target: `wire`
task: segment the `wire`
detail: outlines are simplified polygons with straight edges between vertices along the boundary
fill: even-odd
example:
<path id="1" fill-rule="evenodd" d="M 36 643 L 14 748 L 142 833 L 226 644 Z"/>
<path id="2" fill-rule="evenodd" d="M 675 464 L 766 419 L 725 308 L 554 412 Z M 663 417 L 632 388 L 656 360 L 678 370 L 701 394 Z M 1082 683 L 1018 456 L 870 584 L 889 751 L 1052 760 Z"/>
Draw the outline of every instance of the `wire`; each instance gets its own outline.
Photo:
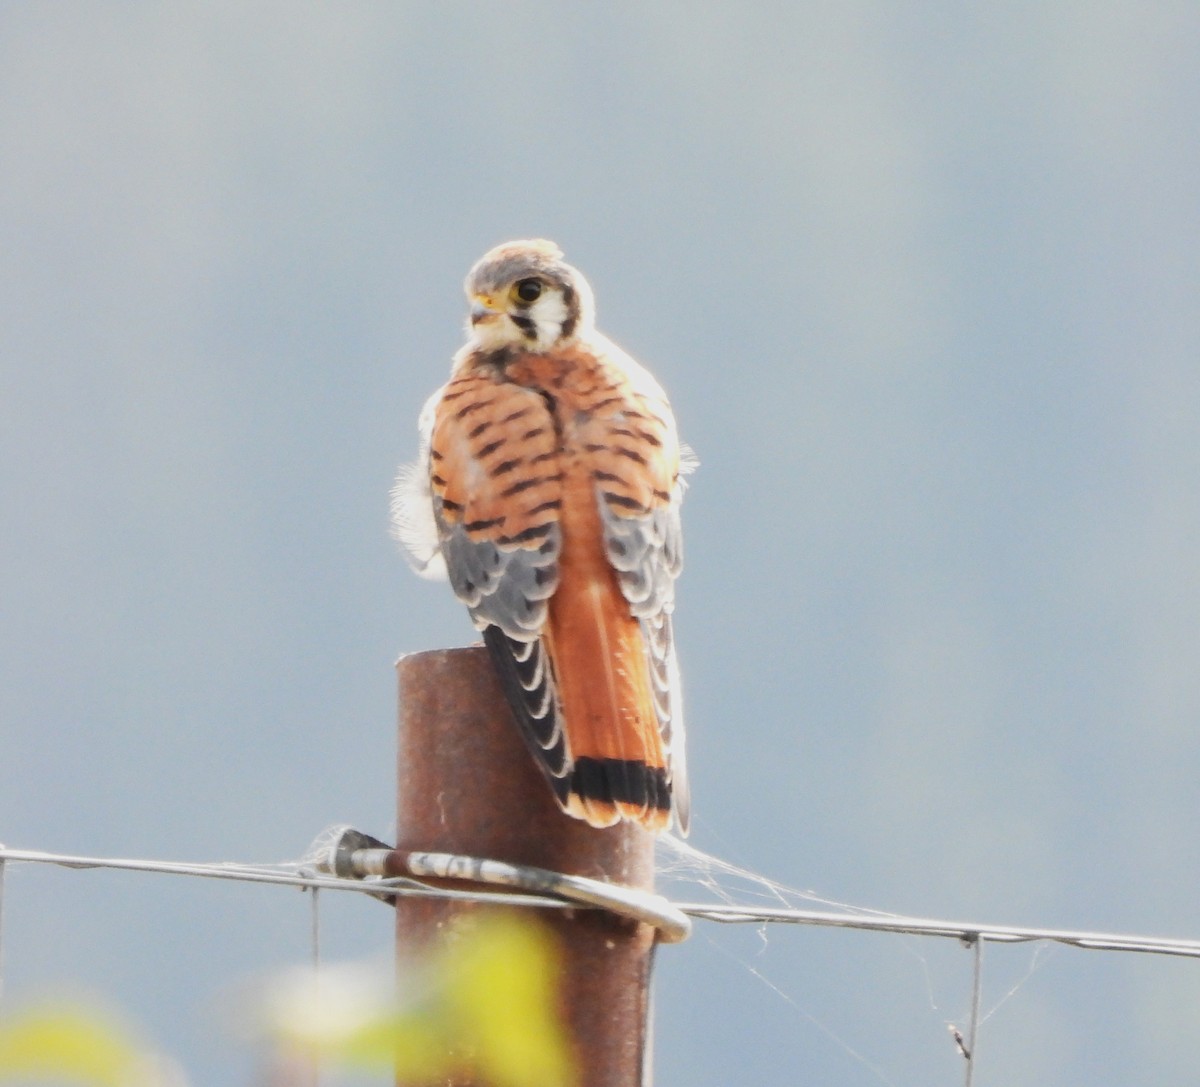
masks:
<path id="1" fill-rule="evenodd" d="M 781 907 L 672 901 L 669 905 L 692 918 L 726 924 L 792 924 L 822 927 L 835 927 L 957 939 L 970 945 L 981 939 L 999 943 L 1047 941 L 1085 949 L 1200 958 L 1200 940 L 1080 930 L 1030 927 L 885 914 L 871 915 Z M 546 896 L 436 887 L 403 877 L 363 880 L 312 874 L 298 862 L 270 865 L 251 865 L 232 863 L 187 863 L 134 859 L 92 857 L 0 848 L 0 874 L 5 861 L 46 864 L 77 869 L 110 869 L 262 883 L 363 893 L 379 897 L 417 896 L 541 908 L 577 908 L 577 904 Z"/>
<path id="2" fill-rule="evenodd" d="M 524 866 L 450 854 L 403 853 L 347 827 L 330 827 L 319 837 L 303 860 L 276 864 L 194 863 L 74 855 L 0 847 L 0 996 L 4 985 L 3 956 L 5 879 L 8 862 L 52 865 L 72 869 L 107 869 L 298 887 L 310 891 L 310 933 L 313 970 L 320 969 L 320 891 L 326 889 L 370 895 L 387 901 L 410 896 L 543 909 L 578 908 L 581 902 L 639 919 L 658 928 L 660 941 L 677 942 L 689 935 L 691 918 L 723 924 L 786 924 L 841 928 L 956 939 L 974 951 L 970 1017 L 966 1038 L 951 1024 L 951 1031 L 965 1062 L 965 1087 L 973 1087 L 980 1020 L 983 944 L 987 941 L 999 943 L 1048 942 L 1092 950 L 1200 958 L 1200 940 L 1067 929 L 1027 927 L 842 910 L 830 911 L 724 903 L 677 902 L 649 893 Z M 430 876 L 489 881 L 499 886 L 526 888 L 523 893 L 432 886 L 410 876 Z M 409 876 L 391 875 L 397 870 L 410 872 Z"/>
<path id="3" fill-rule="evenodd" d="M 319 901 L 320 889 L 316 887 L 310 889 L 311 900 L 310 923 L 311 952 L 313 971 L 317 972 L 320 968 L 320 905 Z"/>
<path id="4" fill-rule="evenodd" d="M 786 908 L 675 902 L 675 906 L 690 916 L 722 923 L 784 923 L 857 929 L 954 938 L 969 944 L 979 937 L 994 942 L 1014 943 L 1036 941 L 1054 942 L 1089 950 L 1122 951 L 1200 958 L 1200 940 L 1078 930 L 1009 926 L 1000 924 L 921 918 L 898 915 L 867 915 Z"/>
<path id="5" fill-rule="evenodd" d="M 984 938 L 980 936 L 973 941 L 973 979 L 971 1007 L 967 1043 L 964 1053 L 966 1064 L 965 1087 L 973 1087 L 981 1003 L 982 993 L 982 962 Z"/>
<path id="6" fill-rule="evenodd" d="M 137 859 L 93 857 L 11 849 L 0 847 L 0 861 L 46 864 L 73 869 L 107 869 L 281 885 L 302 888 L 317 888 L 362 893 L 378 897 L 418 896 L 440 898 L 477 900 L 506 905 L 517 905 L 567 909 L 571 904 L 559 900 L 530 895 L 480 892 L 431 887 L 416 880 L 399 877 L 369 881 L 311 874 L 298 863 L 290 862 L 273 865 L 249 865 L 232 862 L 186 863 Z"/>

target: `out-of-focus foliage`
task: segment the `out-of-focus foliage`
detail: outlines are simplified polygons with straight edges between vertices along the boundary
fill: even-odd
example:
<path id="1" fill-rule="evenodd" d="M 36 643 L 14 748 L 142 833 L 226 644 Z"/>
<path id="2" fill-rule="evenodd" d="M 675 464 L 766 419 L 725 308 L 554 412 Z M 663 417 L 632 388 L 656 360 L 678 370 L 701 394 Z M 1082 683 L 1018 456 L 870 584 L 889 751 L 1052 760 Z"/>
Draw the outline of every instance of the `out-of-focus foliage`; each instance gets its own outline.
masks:
<path id="1" fill-rule="evenodd" d="M 394 1070 L 399 1079 L 432 1082 L 466 1068 L 497 1087 L 574 1087 L 578 1076 L 556 1009 L 557 951 L 550 936 L 536 922 L 493 916 L 467 919 L 456 928 L 445 947 L 403 970 L 398 986 L 391 967 L 344 964 L 314 970 L 297 968 L 271 981 L 261 1003 L 260 1023 L 282 1058 L 281 1068 L 299 1067 L 310 1059 L 351 1069 Z M 0 1084 L 36 1081 L 103 1087 L 184 1087 L 185 1079 L 178 1065 L 148 1050 L 116 1017 L 80 1002 L 47 1002 L 0 1019 Z"/>
<path id="2" fill-rule="evenodd" d="M 528 921 L 492 920 L 468 934 L 465 940 L 444 955 L 437 980 L 443 1012 L 461 1042 L 476 1053 L 479 1066 L 497 1087 L 523 1087 L 527 1084 L 562 1084 L 575 1082 L 570 1055 L 556 1011 L 557 954 L 547 932 Z"/>
<path id="3" fill-rule="evenodd" d="M 349 1068 L 386 1069 L 394 1066 L 399 1079 L 430 1082 L 466 1066 L 497 1087 L 566 1087 L 577 1082 L 573 1060 L 556 1011 L 557 952 L 549 935 L 533 921 L 491 916 L 470 919 L 460 925 L 443 949 L 401 973 L 399 994 L 389 971 L 355 964 L 289 972 L 269 986 L 265 1002 L 265 1030 L 289 1057 L 304 1054 Z"/>
<path id="4" fill-rule="evenodd" d="M 117 1021 L 101 1011 L 77 1003 L 48 1002 L 0 1019 L 0 1083 L 12 1082 L 27 1083 L 30 1079 L 103 1087 L 182 1087 L 184 1080 L 176 1065 L 149 1052 Z"/>

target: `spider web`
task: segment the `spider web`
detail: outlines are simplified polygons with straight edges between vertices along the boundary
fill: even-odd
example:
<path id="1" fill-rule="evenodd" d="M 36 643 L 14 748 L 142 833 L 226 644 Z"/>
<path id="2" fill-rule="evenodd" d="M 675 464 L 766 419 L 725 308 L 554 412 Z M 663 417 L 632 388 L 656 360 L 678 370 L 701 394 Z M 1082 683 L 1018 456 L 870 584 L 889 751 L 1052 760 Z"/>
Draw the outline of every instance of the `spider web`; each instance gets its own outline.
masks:
<path id="1" fill-rule="evenodd" d="M 756 906 L 803 910 L 821 909 L 882 918 L 899 917 L 895 912 L 848 901 L 811 888 L 796 888 L 699 850 L 671 834 L 659 837 L 656 853 L 657 890 L 672 900 L 732 906 Z M 944 1042 L 946 1051 L 967 1059 L 966 1041 L 972 996 L 972 967 L 958 943 L 899 933 L 889 933 L 893 953 L 910 960 L 911 995 L 926 1011 L 929 1025 Z M 763 961 L 773 948 L 770 922 L 757 923 L 758 953 L 747 955 L 731 946 L 734 942 L 708 926 L 700 935 L 719 954 L 735 963 L 854 1063 L 862 1067 L 875 1081 L 896 1087 L 895 1075 L 867 1054 L 875 1031 L 869 1023 L 855 1022 L 853 1031 L 835 1029 L 825 1017 L 767 971 Z M 1003 991 L 979 1009 L 976 1031 L 1025 986 L 1059 948 L 1039 943 L 1020 949 L 1010 948 L 1007 964 L 989 963 L 989 977 Z M 774 957 L 780 965 L 787 962 L 781 954 Z M 854 1035 L 861 1030 L 867 1036 L 861 1041 Z M 1014 951 L 1019 963 L 1009 958 Z"/>

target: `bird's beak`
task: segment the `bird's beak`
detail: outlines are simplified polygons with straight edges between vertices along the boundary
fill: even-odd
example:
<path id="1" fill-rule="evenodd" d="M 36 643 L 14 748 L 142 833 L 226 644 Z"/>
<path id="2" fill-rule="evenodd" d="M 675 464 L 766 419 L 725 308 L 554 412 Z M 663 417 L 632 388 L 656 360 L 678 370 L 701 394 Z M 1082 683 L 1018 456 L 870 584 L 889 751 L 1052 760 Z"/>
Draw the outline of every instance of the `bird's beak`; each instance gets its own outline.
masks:
<path id="1" fill-rule="evenodd" d="M 491 319 L 500 316 L 500 311 L 496 306 L 495 300 L 489 295 L 480 294 L 473 297 L 470 309 L 470 319 L 472 326 Z"/>

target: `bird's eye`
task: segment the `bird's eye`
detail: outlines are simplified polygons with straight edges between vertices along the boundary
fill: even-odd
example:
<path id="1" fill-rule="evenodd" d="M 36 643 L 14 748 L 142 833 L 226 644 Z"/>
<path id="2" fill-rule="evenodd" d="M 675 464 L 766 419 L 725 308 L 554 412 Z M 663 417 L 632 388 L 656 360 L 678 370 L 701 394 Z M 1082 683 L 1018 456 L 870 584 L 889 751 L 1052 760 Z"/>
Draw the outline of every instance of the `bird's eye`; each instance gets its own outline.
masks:
<path id="1" fill-rule="evenodd" d="M 516 283 L 513 290 L 514 297 L 522 303 L 531 304 L 539 298 L 543 290 L 542 282 L 535 278 L 527 278 Z"/>

